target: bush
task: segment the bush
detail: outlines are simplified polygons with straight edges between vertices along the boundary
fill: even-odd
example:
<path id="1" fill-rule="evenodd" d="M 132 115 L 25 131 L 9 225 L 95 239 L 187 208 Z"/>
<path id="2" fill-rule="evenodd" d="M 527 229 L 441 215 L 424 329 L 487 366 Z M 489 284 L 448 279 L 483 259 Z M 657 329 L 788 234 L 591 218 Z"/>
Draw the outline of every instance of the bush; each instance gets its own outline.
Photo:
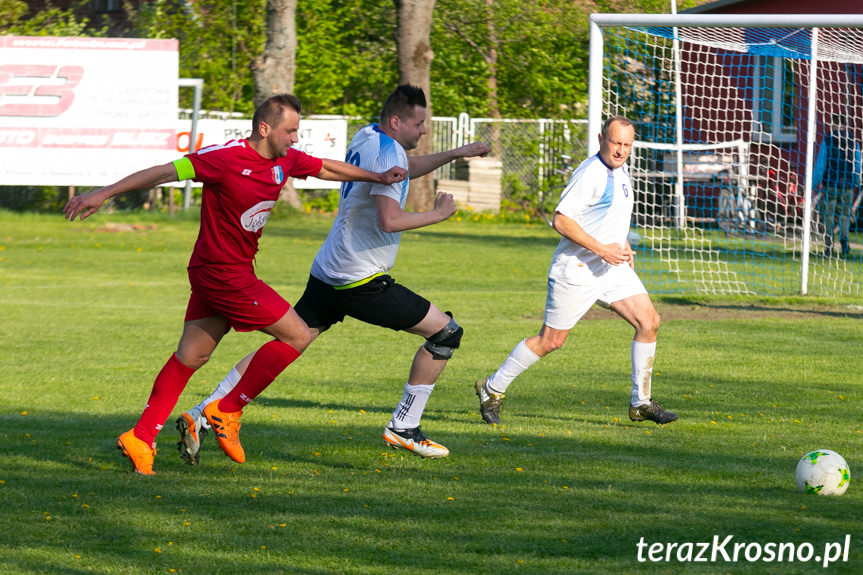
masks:
<path id="1" fill-rule="evenodd" d="M 54 186 L 50 187 L 36 186 L 0 186 L 0 207 L 17 212 L 59 212 L 68 200 L 70 188 L 65 186 Z"/>

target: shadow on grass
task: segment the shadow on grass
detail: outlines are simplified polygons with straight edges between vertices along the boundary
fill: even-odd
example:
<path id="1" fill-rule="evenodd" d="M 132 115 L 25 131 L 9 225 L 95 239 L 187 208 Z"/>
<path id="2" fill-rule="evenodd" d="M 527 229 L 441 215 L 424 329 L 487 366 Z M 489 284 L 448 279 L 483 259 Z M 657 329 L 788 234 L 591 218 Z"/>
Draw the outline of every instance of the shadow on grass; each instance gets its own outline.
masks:
<path id="1" fill-rule="evenodd" d="M 713 310 L 724 312 L 730 312 L 739 318 L 754 317 L 795 317 L 799 318 L 812 317 L 863 319 L 863 309 L 835 304 L 823 304 L 777 305 L 745 302 L 736 303 L 732 302 L 713 302 L 673 296 L 663 296 L 657 300 L 664 304 L 690 308 L 704 313 L 708 313 Z"/>
<path id="2" fill-rule="evenodd" d="M 840 499 L 805 497 L 794 490 L 791 474 L 797 458 L 786 456 L 769 457 L 721 448 L 711 454 L 683 428 L 644 439 L 643 429 L 603 429 L 600 423 L 575 417 L 576 435 L 550 432 L 541 437 L 513 434 L 505 441 L 500 429 L 463 423 L 456 412 L 431 413 L 430 420 L 451 420 L 451 426 L 437 425 L 437 438 L 452 450 L 451 458 L 427 461 L 400 451 L 387 451 L 379 436 L 389 410 L 379 409 L 374 422 L 261 421 L 260 411 L 242 427 L 248 461 L 240 466 L 225 458 L 210 437 L 204 443 L 201 466 L 185 466 L 174 449 L 175 431 L 167 428 L 160 435 L 155 477 L 135 476 L 115 448 L 116 436 L 133 422 L 134 417 L 99 417 L 58 412 L 0 416 L 4 448 L 2 496 L 6 525 L 0 547 L 21 549 L 14 557 L 4 553 L 5 573 L 46 573 L 139 572 L 174 569 L 186 572 L 251 573 L 259 572 L 314 573 L 590 573 L 641 570 L 635 544 L 644 536 L 648 542 L 712 541 L 714 534 L 743 542 L 794 541 L 820 545 L 863 530 L 863 500 L 853 496 Z M 356 405 L 267 399 L 266 408 L 358 410 Z M 755 564 L 736 572 L 765 573 L 764 564 Z M 783 566 L 783 573 L 805 572 L 803 564 Z M 860 565 L 861 553 L 855 549 L 847 566 Z M 699 572 L 726 571 L 727 565 L 714 565 Z M 74 567 L 76 554 L 92 566 Z M 682 565 L 662 563 L 662 572 Z"/>

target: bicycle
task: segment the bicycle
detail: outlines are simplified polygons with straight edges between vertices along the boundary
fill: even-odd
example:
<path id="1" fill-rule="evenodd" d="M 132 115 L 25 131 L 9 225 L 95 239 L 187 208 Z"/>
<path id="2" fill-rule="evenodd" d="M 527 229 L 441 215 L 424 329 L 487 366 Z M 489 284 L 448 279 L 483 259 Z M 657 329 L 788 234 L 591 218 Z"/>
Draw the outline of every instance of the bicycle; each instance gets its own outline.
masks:
<path id="1" fill-rule="evenodd" d="M 757 220 L 755 207 L 751 198 L 743 187 L 734 182 L 735 178 L 725 169 L 713 177 L 719 180 L 721 188 L 718 200 L 718 227 L 727 234 L 732 233 L 755 233 Z"/>
<path id="2" fill-rule="evenodd" d="M 559 154 L 559 162 L 554 168 L 552 172 L 552 181 L 548 187 L 538 192 L 538 203 L 537 210 L 542 218 L 548 225 L 553 227 L 553 221 L 556 208 L 560 200 L 561 195 L 567 185 L 574 166 L 573 158 L 565 154 Z"/>

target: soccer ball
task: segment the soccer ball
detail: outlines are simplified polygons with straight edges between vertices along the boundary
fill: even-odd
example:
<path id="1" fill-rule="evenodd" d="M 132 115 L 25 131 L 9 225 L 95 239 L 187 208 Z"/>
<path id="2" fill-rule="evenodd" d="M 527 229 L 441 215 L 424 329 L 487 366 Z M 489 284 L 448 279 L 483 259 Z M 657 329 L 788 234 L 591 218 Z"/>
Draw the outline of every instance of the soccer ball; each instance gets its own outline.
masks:
<path id="1" fill-rule="evenodd" d="M 850 481 L 850 468 L 842 456 L 832 450 L 820 449 L 808 453 L 799 460 L 796 469 L 796 481 L 798 488 L 801 492 L 823 495 L 842 495 L 848 488 Z"/>

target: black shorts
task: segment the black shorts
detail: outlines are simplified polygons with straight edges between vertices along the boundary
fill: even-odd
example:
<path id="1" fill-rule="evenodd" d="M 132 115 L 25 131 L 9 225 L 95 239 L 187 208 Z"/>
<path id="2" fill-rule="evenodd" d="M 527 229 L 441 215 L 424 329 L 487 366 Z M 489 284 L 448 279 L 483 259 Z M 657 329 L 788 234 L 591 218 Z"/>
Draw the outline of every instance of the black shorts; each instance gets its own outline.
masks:
<path id="1" fill-rule="evenodd" d="M 389 328 L 395 330 L 405 330 L 418 324 L 427 314 L 431 305 L 429 301 L 405 287 L 398 284 L 388 275 L 381 275 L 360 286 L 347 289 L 337 289 L 310 275 L 304 293 L 293 308 L 309 327 L 323 331 L 348 316 L 370 324 Z"/>

